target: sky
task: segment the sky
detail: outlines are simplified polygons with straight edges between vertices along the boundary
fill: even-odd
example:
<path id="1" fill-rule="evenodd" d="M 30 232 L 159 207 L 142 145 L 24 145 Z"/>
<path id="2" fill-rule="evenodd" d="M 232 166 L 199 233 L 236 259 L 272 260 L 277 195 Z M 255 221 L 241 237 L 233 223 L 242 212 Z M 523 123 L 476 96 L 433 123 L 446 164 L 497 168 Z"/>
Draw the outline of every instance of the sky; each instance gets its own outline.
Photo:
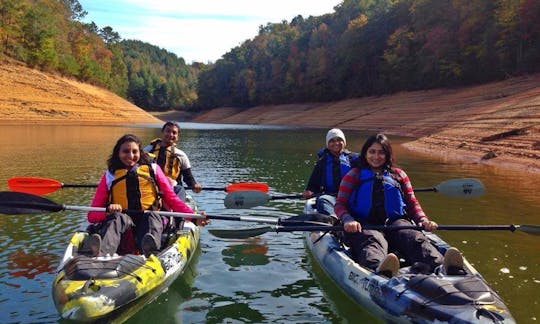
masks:
<path id="1" fill-rule="evenodd" d="M 214 62 L 233 48 L 242 44 L 245 40 L 252 39 L 258 34 L 259 26 L 285 21 L 290 22 L 296 15 L 301 15 L 305 18 L 334 12 L 333 8 L 340 4 L 342 0 L 155 0 L 78 0 L 84 10 L 89 12 L 83 21 L 88 23 L 93 21 L 99 28 L 109 26 L 124 39 L 140 40 L 167 50 L 183 58 L 189 64 L 195 61 L 205 63 Z"/>

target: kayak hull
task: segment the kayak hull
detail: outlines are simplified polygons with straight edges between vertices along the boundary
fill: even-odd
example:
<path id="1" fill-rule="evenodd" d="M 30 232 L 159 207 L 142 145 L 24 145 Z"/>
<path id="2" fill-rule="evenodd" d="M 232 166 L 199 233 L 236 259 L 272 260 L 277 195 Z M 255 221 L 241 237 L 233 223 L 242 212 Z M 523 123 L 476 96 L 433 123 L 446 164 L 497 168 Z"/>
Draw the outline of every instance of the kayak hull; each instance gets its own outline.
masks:
<path id="1" fill-rule="evenodd" d="M 468 262 L 464 259 L 465 275 L 444 275 L 440 273 L 422 274 L 410 272 L 410 267 L 401 268 L 397 276 L 389 278 L 377 274 L 369 269 L 362 267 L 351 259 L 348 247 L 342 245 L 334 235 L 321 232 L 306 232 L 305 237 L 306 246 L 313 258 L 330 278 L 353 300 L 374 315 L 386 321 L 394 323 L 515 323 L 515 321 L 501 298 L 488 284 L 478 271 Z M 444 254 L 449 245 L 436 235 L 432 233 L 426 233 L 431 242 Z M 311 209 L 308 201 L 304 213 L 316 213 Z"/>
<path id="2" fill-rule="evenodd" d="M 108 257 L 87 257 L 76 253 L 89 233 L 83 232 L 77 232 L 72 236 L 53 282 L 52 296 L 56 307 L 62 318 L 80 321 L 93 321 L 111 316 L 142 297 L 167 288 L 185 269 L 198 246 L 200 235 L 199 228 L 191 222 L 185 222 L 183 229 L 177 231 L 170 237 L 168 246 L 156 255 L 152 254 L 147 258 L 141 255 L 130 255 Z"/>

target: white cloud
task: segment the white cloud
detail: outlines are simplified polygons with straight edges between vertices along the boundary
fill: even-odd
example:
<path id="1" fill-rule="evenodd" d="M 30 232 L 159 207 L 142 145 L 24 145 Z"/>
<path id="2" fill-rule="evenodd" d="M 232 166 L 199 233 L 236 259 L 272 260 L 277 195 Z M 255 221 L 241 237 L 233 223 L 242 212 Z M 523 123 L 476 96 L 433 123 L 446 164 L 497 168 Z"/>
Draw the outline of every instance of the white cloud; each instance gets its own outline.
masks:
<path id="1" fill-rule="evenodd" d="M 232 48 L 257 35 L 260 26 L 269 23 L 278 23 L 284 20 L 289 21 L 297 15 L 308 16 L 317 16 L 333 12 L 333 7 L 342 2 L 338 0 L 279 0 L 269 1 L 247 0 L 193 0 L 189 1 L 169 0 L 154 1 L 142 0 L 78 0 L 88 13 L 85 22 L 93 21 L 100 27 L 110 26 L 124 39 L 137 39 L 166 49 L 185 59 L 188 64 L 194 61 L 208 62 L 215 61 Z"/>

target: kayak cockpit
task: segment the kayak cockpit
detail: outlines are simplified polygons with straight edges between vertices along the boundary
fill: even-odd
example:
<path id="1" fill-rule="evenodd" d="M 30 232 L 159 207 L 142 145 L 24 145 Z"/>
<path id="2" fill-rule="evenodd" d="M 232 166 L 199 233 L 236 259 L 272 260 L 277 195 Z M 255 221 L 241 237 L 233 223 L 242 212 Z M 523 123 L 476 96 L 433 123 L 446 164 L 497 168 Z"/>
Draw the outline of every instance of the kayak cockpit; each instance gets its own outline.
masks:
<path id="1" fill-rule="evenodd" d="M 126 275 L 131 275 L 134 271 L 136 269 L 144 265 L 146 261 L 146 258 L 140 255 L 128 255 L 116 257 L 94 258 L 82 255 L 77 255 L 68 261 L 64 266 L 65 275 L 67 279 L 72 280 L 101 279 L 108 279 L 119 278 Z"/>

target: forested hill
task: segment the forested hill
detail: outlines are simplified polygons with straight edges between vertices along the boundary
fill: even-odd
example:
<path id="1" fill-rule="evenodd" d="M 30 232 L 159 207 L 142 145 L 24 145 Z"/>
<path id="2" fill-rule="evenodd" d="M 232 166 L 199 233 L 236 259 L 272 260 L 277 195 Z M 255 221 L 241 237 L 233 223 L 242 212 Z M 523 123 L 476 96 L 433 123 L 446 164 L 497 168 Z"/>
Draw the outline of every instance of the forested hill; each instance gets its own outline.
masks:
<path id="1" fill-rule="evenodd" d="M 540 1 L 536 0 L 344 0 L 333 13 L 317 17 L 296 17 L 290 22 L 273 23 L 261 28 L 257 36 L 227 53 L 211 68 L 202 72 L 199 78 L 199 103 L 203 106 L 234 106 L 249 107 L 258 105 L 330 101 L 406 91 L 461 86 L 484 83 L 540 70 Z"/>
<path id="2" fill-rule="evenodd" d="M 122 40 L 121 36 L 109 26 L 100 28 L 94 23 L 85 23 L 81 21 L 87 13 L 77 0 L 1 0 L 0 5 L 0 59 L 4 56 L 23 62 L 32 68 L 39 69 L 45 72 L 59 73 L 64 76 L 83 82 L 106 88 L 146 110 L 161 110 L 190 107 L 196 98 L 196 81 L 200 64 L 186 65 L 183 59 L 170 52 L 147 43 L 134 40 Z"/>
<path id="3" fill-rule="evenodd" d="M 109 26 L 101 27 L 81 22 L 86 13 L 77 0 L 1 0 L 0 5 L 0 54 L 24 62 L 31 67 L 76 78 L 80 81 L 103 86 L 147 110 L 188 109 L 205 109 L 224 106 L 247 107 L 288 103 L 323 102 L 408 91 L 477 84 L 540 71 L 540 0 L 344 0 L 334 8 L 334 12 L 318 17 L 294 17 L 290 20 L 261 26 L 258 34 L 226 53 L 215 63 L 206 65 L 201 63 L 186 64 L 182 58 L 150 44 L 134 40 L 125 40 Z"/>

